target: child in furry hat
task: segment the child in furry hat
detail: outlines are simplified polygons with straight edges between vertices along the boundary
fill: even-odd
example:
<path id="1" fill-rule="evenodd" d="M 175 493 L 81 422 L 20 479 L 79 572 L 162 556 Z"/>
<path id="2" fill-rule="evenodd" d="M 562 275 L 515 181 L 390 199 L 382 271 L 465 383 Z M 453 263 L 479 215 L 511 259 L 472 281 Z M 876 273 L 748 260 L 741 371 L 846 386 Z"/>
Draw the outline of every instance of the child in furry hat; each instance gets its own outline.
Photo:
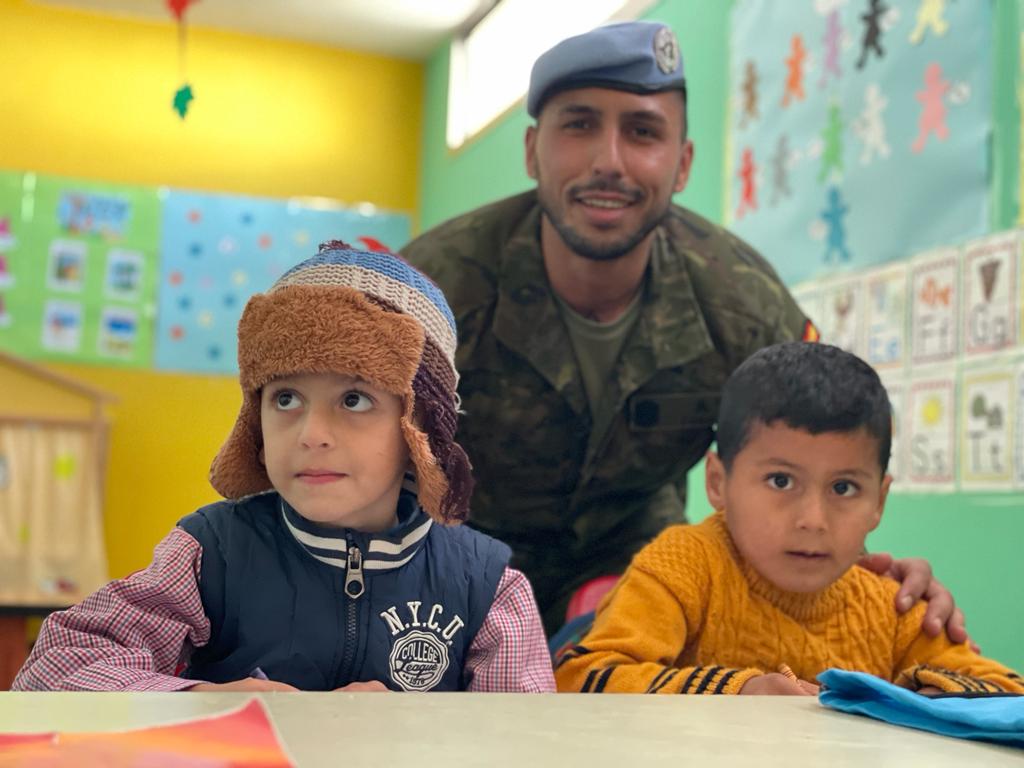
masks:
<path id="1" fill-rule="evenodd" d="M 528 580 L 508 565 L 508 546 L 456 523 L 466 518 L 472 486 L 469 461 L 454 439 L 457 410 L 454 319 L 441 292 L 416 270 L 394 255 L 358 251 L 336 241 L 285 274 L 267 293 L 252 296 L 240 321 L 238 355 L 243 402 L 236 424 L 211 466 L 211 483 L 226 499 L 190 514 L 158 545 L 149 568 L 106 586 L 77 606 L 51 615 L 13 688 L 23 690 L 403 690 L 552 691 L 554 684 L 540 620 Z"/>

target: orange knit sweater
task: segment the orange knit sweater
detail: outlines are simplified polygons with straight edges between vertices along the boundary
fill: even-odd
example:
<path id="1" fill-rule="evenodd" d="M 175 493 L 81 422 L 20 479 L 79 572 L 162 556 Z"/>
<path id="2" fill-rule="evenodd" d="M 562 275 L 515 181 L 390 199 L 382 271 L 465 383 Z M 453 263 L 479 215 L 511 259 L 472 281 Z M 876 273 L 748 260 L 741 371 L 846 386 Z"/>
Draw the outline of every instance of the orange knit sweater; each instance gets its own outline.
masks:
<path id="1" fill-rule="evenodd" d="M 734 694 L 751 678 L 787 663 L 800 678 L 813 681 L 818 673 L 833 667 L 870 673 L 910 689 L 933 685 L 945 691 L 1024 691 L 1024 681 L 1012 671 L 971 651 L 966 644 L 955 645 L 944 635 L 931 639 L 920 629 L 926 606 L 921 602 L 901 617 L 893 608 L 898 584 L 856 566 L 822 592 L 803 594 L 783 592 L 759 576 L 737 553 L 720 513 L 695 526 L 672 526 L 637 554 L 628 570 L 600 605 L 594 626 L 580 644 L 565 651 L 556 664 L 556 678 L 559 691 Z"/>

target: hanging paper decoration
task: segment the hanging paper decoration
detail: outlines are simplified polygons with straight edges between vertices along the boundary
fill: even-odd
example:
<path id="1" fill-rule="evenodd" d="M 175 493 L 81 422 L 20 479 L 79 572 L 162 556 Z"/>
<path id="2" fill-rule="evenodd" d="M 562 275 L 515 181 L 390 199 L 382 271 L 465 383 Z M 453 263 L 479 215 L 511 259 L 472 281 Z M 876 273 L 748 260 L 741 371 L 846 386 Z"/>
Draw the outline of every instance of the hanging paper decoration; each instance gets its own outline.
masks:
<path id="1" fill-rule="evenodd" d="M 182 84 L 175 92 L 172 104 L 173 108 L 178 114 L 181 119 L 185 118 L 190 104 L 194 97 L 191 85 L 187 82 L 186 67 L 186 28 L 184 15 L 187 8 L 199 0 L 165 0 L 168 8 L 177 21 L 179 42 L 178 46 L 179 54 L 179 68 Z"/>

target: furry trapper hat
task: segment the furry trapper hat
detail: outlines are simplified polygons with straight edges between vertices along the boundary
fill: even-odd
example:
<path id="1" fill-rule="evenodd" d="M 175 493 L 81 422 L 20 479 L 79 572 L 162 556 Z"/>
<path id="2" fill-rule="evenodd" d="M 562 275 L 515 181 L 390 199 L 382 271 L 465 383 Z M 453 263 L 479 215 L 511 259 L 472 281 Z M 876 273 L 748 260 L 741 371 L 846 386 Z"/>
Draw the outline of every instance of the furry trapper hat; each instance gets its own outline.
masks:
<path id="1" fill-rule="evenodd" d="M 238 327 L 238 359 L 243 402 L 235 426 L 211 465 L 210 482 L 225 498 L 237 498 L 273 488 L 259 455 L 262 448 L 260 405 L 261 389 L 273 379 L 298 373 L 340 373 L 359 377 L 404 399 L 401 429 L 409 448 L 421 507 L 436 520 L 447 523 L 466 519 L 473 484 L 470 464 L 464 450 L 454 441 L 458 405 L 455 363 L 456 334 L 454 318 L 440 289 L 400 257 L 387 253 L 358 251 L 337 240 L 321 245 L 319 254 L 289 270 L 266 294 L 255 294 L 248 302 Z"/>

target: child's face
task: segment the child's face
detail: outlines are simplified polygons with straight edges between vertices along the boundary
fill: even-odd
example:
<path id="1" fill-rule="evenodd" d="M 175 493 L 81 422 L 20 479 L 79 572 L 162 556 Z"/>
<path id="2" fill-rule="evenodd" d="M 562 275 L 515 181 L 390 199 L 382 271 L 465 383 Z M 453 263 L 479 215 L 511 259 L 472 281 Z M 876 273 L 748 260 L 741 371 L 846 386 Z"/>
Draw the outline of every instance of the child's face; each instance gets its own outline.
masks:
<path id="1" fill-rule="evenodd" d="M 404 406 L 401 398 L 353 377 L 331 373 L 295 375 L 274 380 L 263 388 L 261 399 L 261 422 L 264 447 L 261 455 L 274 488 L 303 517 L 319 523 L 374 532 L 385 530 L 395 524 L 397 501 L 410 456 L 399 425 Z"/>
<path id="2" fill-rule="evenodd" d="M 706 468 L 707 494 L 715 509 L 725 509 L 727 525 L 739 552 L 759 574 L 784 591 L 805 593 L 822 590 L 841 577 L 862 555 L 866 535 L 878 525 L 892 476 L 883 476 L 878 462 L 878 441 L 863 429 L 850 432 L 826 432 L 815 435 L 777 422 L 770 425 L 758 424 L 752 426 L 747 444 L 738 452 L 728 473 L 716 454 L 709 453 Z"/>

